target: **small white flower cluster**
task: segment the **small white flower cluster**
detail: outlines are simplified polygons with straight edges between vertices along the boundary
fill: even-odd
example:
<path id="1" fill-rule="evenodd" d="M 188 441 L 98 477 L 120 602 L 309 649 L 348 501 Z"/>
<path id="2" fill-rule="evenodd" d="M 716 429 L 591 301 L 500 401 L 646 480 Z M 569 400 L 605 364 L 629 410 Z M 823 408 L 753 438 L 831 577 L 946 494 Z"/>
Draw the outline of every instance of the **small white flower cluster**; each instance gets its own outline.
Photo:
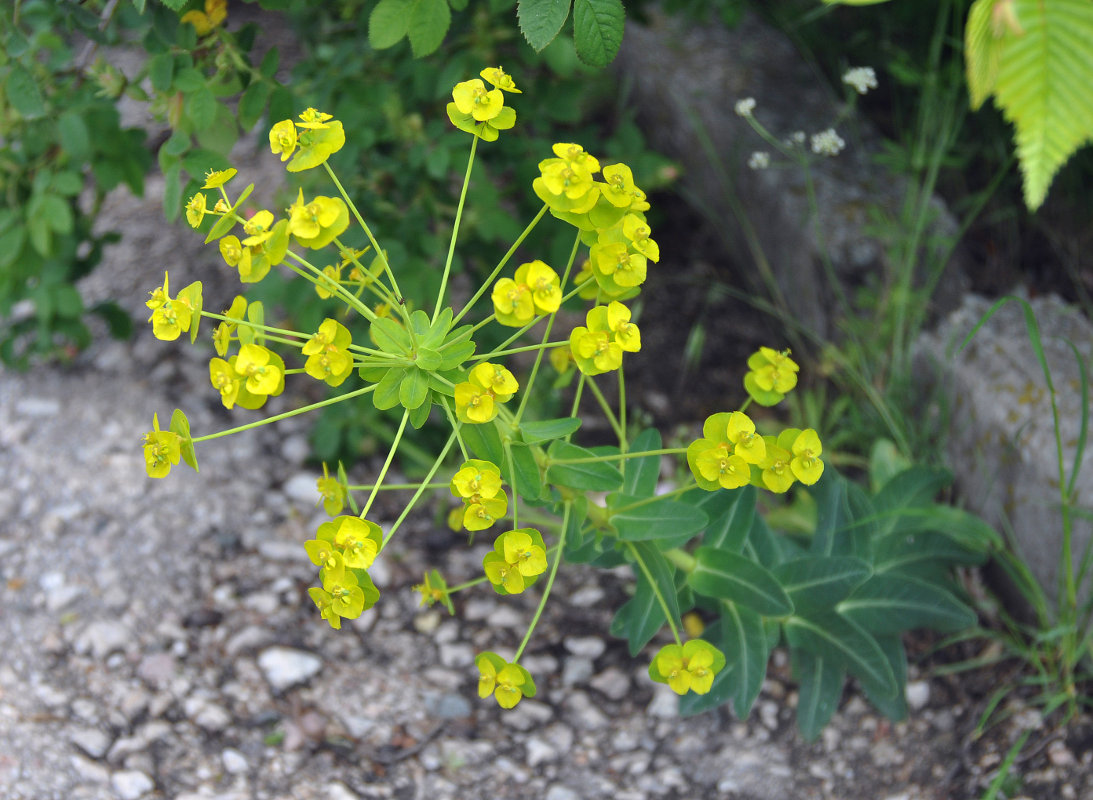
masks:
<path id="1" fill-rule="evenodd" d="M 747 162 L 747 166 L 753 170 L 759 170 L 766 169 L 770 164 L 770 156 L 768 152 L 762 151 L 756 151 L 751 154 Z"/>
<path id="2" fill-rule="evenodd" d="M 756 99 L 749 97 L 737 101 L 734 108 L 736 114 L 742 117 L 750 117 L 752 114 L 756 106 Z"/>
<path id="3" fill-rule="evenodd" d="M 850 85 L 861 95 L 865 95 L 870 89 L 876 89 L 878 84 L 875 72 L 872 67 L 855 67 L 849 69 L 842 77 L 843 83 Z"/>
<path id="4" fill-rule="evenodd" d="M 845 142 L 832 127 L 819 133 L 811 135 L 811 148 L 812 152 L 818 155 L 829 156 L 835 156 L 845 148 Z"/>

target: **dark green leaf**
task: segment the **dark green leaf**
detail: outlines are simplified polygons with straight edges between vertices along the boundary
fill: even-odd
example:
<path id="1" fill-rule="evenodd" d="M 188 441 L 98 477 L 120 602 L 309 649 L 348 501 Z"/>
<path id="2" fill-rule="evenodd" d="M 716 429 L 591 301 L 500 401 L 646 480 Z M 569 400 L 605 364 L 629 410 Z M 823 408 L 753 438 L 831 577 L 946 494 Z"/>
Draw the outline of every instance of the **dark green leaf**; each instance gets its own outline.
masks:
<path id="1" fill-rule="evenodd" d="M 165 172 L 164 181 L 163 206 L 165 218 L 169 221 L 177 220 L 181 212 L 182 203 L 181 198 L 181 165 L 177 163 Z"/>
<path id="2" fill-rule="evenodd" d="M 517 16 L 520 29 L 527 41 L 536 52 L 540 52 L 553 41 L 562 28 L 569 15 L 571 0 L 519 0 L 517 8 Z"/>
<path id="3" fill-rule="evenodd" d="M 83 119 L 77 112 L 67 111 L 58 116 L 58 130 L 63 149 L 69 153 L 73 160 L 78 162 L 86 160 L 90 156 L 91 150 L 90 137 L 87 126 Z"/>
<path id="4" fill-rule="evenodd" d="M 510 482 L 516 492 L 520 497 L 529 502 L 535 502 L 542 496 L 543 486 L 541 475 L 533 452 L 527 445 L 518 442 L 514 442 L 509 445 L 512 459 L 512 472 L 510 476 Z"/>
<path id="5" fill-rule="evenodd" d="M 251 84 L 244 92 L 240 98 L 238 108 L 238 118 L 240 126 L 249 132 L 257 124 L 265 110 L 266 103 L 269 97 L 271 89 L 270 85 L 264 81 L 258 81 Z"/>
<path id="6" fill-rule="evenodd" d="M 706 596 L 738 603 L 766 616 L 785 616 L 793 613 L 794 605 L 772 573 L 760 565 L 741 555 L 708 547 L 700 547 L 695 551 L 696 567 L 686 581 L 695 591 Z"/>
<path id="7" fill-rule="evenodd" d="M 603 461 L 565 464 L 551 463 L 558 460 L 587 459 L 595 457 L 593 452 L 560 440 L 556 440 L 551 443 L 548 452 L 549 465 L 546 475 L 547 481 L 561 486 L 592 491 L 615 491 L 622 485 L 622 475 L 612 463 Z"/>
<path id="8" fill-rule="evenodd" d="M 168 52 L 164 52 L 151 57 L 147 65 L 149 78 L 153 88 L 159 92 L 166 92 L 171 88 L 174 71 L 174 56 Z"/>
<path id="9" fill-rule="evenodd" d="M 845 599 L 858 586 L 872 574 L 869 564 L 859 559 L 851 557 L 818 557 L 810 555 L 805 557 L 786 562 L 775 567 L 773 573 L 792 600 L 795 608 L 810 611 L 828 608 Z"/>
<path id="10" fill-rule="evenodd" d="M 870 632 L 878 634 L 894 634 L 917 628 L 929 628 L 941 631 L 956 631 L 975 625 L 976 617 L 972 610 L 948 591 L 934 584 L 913 577 L 890 573 L 875 576 L 858 587 L 851 596 L 837 605 L 838 612 Z"/>
<path id="11" fill-rule="evenodd" d="M 647 456 L 628 459 L 623 462 L 624 481 L 622 493 L 636 497 L 650 497 L 655 493 L 660 476 L 661 461 L 660 456 Z M 642 431 L 629 446 L 629 452 L 640 452 L 660 449 L 663 444 L 658 430 L 651 428 Z"/>
<path id="12" fill-rule="evenodd" d="M 206 78 L 200 71 L 192 67 L 188 67 L 180 70 L 173 75 L 173 85 L 176 90 L 186 93 L 196 92 L 206 88 Z"/>
<path id="13" fill-rule="evenodd" d="M 685 695 L 680 702 L 680 712 L 685 715 L 711 709 L 731 699 L 734 713 L 738 719 L 745 719 L 760 691 L 765 677 L 770 648 L 762 617 L 750 609 L 731 603 L 723 603 L 721 618 L 708 628 L 703 637 L 722 650 L 726 657 L 726 665 L 716 677 L 710 692 L 702 696 L 691 694 Z"/>
<path id="14" fill-rule="evenodd" d="M 122 307 L 113 301 L 104 301 L 91 308 L 91 312 L 101 317 L 107 324 L 111 336 L 116 339 L 127 339 L 132 335 L 133 327 L 132 319 Z"/>
<path id="15" fill-rule="evenodd" d="M 657 549 L 648 543 L 635 543 L 627 546 L 636 582 L 634 597 L 620 608 L 612 623 L 611 630 L 613 635 L 628 638 L 631 655 L 635 655 L 650 641 L 666 620 L 664 611 L 665 605 L 678 626 L 679 618 L 678 598 L 674 580 L 674 569 Z"/>
<path id="16" fill-rule="evenodd" d="M 861 680 L 862 687 L 872 704 L 892 721 L 899 721 L 907 717 L 906 691 L 907 665 L 906 654 L 899 635 L 875 637 L 886 657 L 895 676 L 898 690 L 894 695 L 886 695 L 881 687 L 874 686 L 869 680 Z"/>
<path id="17" fill-rule="evenodd" d="M 581 61 L 591 66 L 603 68 L 614 59 L 622 40 L 624 25 L 625 13 L 621 0 L 574 0 L 573 10 L 574 20 L 574 37 L 577 54 Z"/>
<path id="18" fill-rule="evenodd" d="M 217 104 L 216 98 L 208 88 L 202 88 L 186 96 L 186 110 L 197 131 L 202 131 L 211 126 L 216 116 Z"/>
<path id="19" fill-rule="evenodd" d="M 707 516 L 701 509 L 687 503 L 668 498 L 633 497 L 628 495 L 619 494 L 612 496 L 609 508 L 611 523 L 623 540 L 636 541 L 689 537 L 699 532 L 708 522 Z"/>
<path id="20" fill-rule="evenodd" d="M 496 424 L 491 422 L 482 424 L 464 424 L 460 429 L 460 434 L 467 447 L 471 450 L 475 457 L 489 461 L 501 469 L 505 469 L 505 454 Z"/>
<path id="21" fill-rule="evenodd" d="M 401 384 L 405 376 L 405 370 L 400 368 L 391 368 L 387 373 L 376 385 L 376 389 L 372 392 L 373 403 L 378 410 L 387 410 L 399 405 Z"/>
<path id="22" fill-rule="evenodd" d="M 845 668 L 833 661 L 808 651 L 795 649 L 792 653 L 793 672 L 799 683 L 799 696 L 797 710 L 797 721 L 803 739 L 811 741 L 817 738 L 838 707 L 845 677 Z"/>
<path id="23" fill-rule="evenodd" d="M 37 84 L 29 72 L 20 63 L 12 63 L 5 86 L 7 99 L 13 109 L 23 117 L 29 119 L 37 118 L 45 114 L 45 106 L 44 99 Z"/>
<path id="24" fill-rule="evenodd" d="M 572 417 L 554 419 L 521 423 L 520 429 L 522 434 L 523 441 L 528 444 L 536 444 L 565 437 L 579 429 L 581 425 L 581 419 Z"/>
<path id="25" fill-rule="evenodd" d="M 812 554 L 827 556 L 836 555 L 848 555 L 850 550 L 850 540 L 844 533 L 851 521 L 847 493 L 846 481 L 829 466 L 820 480 L 812 489 L 817 509 L 817 522 L 811 549 Z"/>
<path id="26" fill-rule="evenodd" d="M 749 486 L 737 490 L 706 493 L 699 505 L 711 519 L 703 538 L 704 545 L 737 553 L 741 552 L 748 537 L 753 524 L 757 494 L 755 487 Z"/>
<path id="27" fill-rule="evenodd" d="M 878 573 L 891 571 L 916 577 L 944 577 L 953 566 L 969 566 L 981 564 L 985 559 L 985 554 L 959 545 L 943 534 L 934 532 L 896 534 L 886 536 L 877 543 L 874 558 L 874 570 Z"/>
<path id="28" fill-rule="evenodd" d="M 268 80 L 273 78 L 279 66 L 280 56 L 278 47 L 273 46 L 266 52 L 261 61 L 259 67 L 259 73 Z"/>
<path id="29" fill-rule="evenodd" d="M 784 623 L 784 629 L 791 648 L 804 649 L 844 667 L 864 681 L 870 681 L 883 696 L 894 695 L 898 689 L 895 676 L 886 656 L 873 636 L 852 621 L 833 611 L 827 611 L 805 617 L 793 616 Z"/>

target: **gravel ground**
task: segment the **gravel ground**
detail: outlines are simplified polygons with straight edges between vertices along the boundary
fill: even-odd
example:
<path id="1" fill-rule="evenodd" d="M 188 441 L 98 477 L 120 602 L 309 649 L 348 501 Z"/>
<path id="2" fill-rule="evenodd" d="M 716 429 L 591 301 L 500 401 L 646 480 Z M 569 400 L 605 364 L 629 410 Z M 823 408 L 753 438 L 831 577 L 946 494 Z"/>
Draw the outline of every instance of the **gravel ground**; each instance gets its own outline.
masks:
<path id="1" fill-rule="evenodd" d="M 303 423 L 267 428 L 200 447 L 201 473 L 179 468 L 164 482 L 145 478 L 139 442 L 155 411 L 165 420 L 175 406 L 184 406 L 197 433 L 217 429 L 239 419 L 220 410 L 208 386 L 205 350 L 157 341 L 143 328 L 131 343 L 100 340 L 68 367 L 0 374 L 0 797 L 12 800 L 323 798 L 545 798 L 549 800 L 672 798 L 935 800 L 980 797 L 1007 748 L 1025 726 L 1034 728 L 1018 785 L 1005 797 L 1093 798 L 1093 729 L 1085 719 L 1066 731 L 1051 731 L 1036 713 L 1014 703 L 1006 723 L 973 741 L 980 700 L 952 678 L 933 678 L 912 666 L 910 720 L 890 725 L 849 689 L 834 721 L 817 743 L 803 743 L 793 725 L 794 687 L 783 652 L 776 651 L 769 679 L 749 720 L 735 720 L 726 710 L 681 720 L 672 693 L 648 681 L 645 658 L 630 659 L 624 643 L 607 635 L 611 612 L 623 600 L 624 576 L 567 568 L 524 663 L 535 674 L 541 694 L 507 713 L 477 698 L 473 655 L 484 648 L 511 654 L 537 597 L 499 598 L 488 590 L 460 597 L 455 618 L 419 607 L 411 588 L 426 567 L 441 566 L 452 581 L 478 574 L 484 545 L 447 549 L 450 539 L 423 515 L 372 572 L 383 594 L 379 606 L 335 632 L 322 621 L 305 593 L 315 577 L 302 546 L 320 520 Z M 111 212 L 128 233 L 84 288 L 90 298 L 116 296 L 141 320 L 143 299 L 169 265 L 176 287 L 202 277 L 209 307 L 226 305 L 235 287 L 210 272 L 215 252 L 200 250 L 192 231 L 163 227 L 152 184 L 147 202 L 115 195 Z"/>

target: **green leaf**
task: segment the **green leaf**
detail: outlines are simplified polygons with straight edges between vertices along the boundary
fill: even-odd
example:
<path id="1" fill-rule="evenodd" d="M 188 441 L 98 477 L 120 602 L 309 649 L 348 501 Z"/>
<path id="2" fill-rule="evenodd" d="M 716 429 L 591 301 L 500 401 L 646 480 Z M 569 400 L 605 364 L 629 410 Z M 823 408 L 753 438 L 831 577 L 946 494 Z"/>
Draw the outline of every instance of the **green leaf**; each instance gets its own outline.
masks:
<path id="1" fill-rule="evenodd" d="M 849 554 L 850 549 L 850 539 L 843 533 L 851 521 L 849 505 L 847 497 L 847 482 L 833 470 L 829 468 L 812 490 L 817 509 L 817 521 L 811 549 L 812 554 L 825 556 Z"/>
<path id="2" fill-rule="evenodd" d="M 31 119 L 41 117 L 45 112 L 45 105 L 43 96 L 37 84 L 29 72 L 20 63 L 13 63 L 10 69 L 5 86 L 7 99 L 13 109 L 24 118 Z"/>
<path id="3" fill-rule="evenodd" d="M 969 566 L 982 564 L 987 556 L 983 553 L 963 547 L 941 533 L 928 531 L 887 536 L 877 542 L 873 565 L 875 573 L 895 572 L 922 578 L 943 579 L 954 566 Z"/>
<path id="4" fill-rule="evenodd" d="M 861 680 L 862 687 L 872 704 L 892 721 L 899 721 L 907 716 L 906 692 L 907 664 L 906 654 L 899 635 L 875 637 L 886 657 L 895 676 L 898 690 L 894 695 L 885 695 L 882 687 L 877 687 L 867 680 Z"/>
<path id="5" fill-rule="evenodd" d="M 261 61 L 259 67 L 259 73 L 264 77 L 268 79 L 272 79 L 276 73 L 280 63 L 280 54 L 277 46 L 273 46 L 266 52 Z"/>
<path id="6" fill-rule="evenodd" d="M 425 400 L 416 408 L 411 410 L 408 418 L 409 422 L 414 429 L 420 430 L 428 420 L 432 409 L 432 393 L 427 391 Z"/>
<path id="7" fill-rule="evenodd" d="M 147 66 L 149 79 L 154 89 L 159 92 L 166 92 L 171 88 L 174 71 L 174 56 L 169 52 L 163 52 L 151 57 Z"/>
<path id="8" fill-rule="evenodd" d="M 368 34 L 369 42 L 373 48 L 379 50 L 388 48 L 399 42 L 407 33 L 410 21 L 411 7 L 413 0 L 380 0 L 371 13 L 369 19 L 369 27 Z"/>
<path id="9" fill-rule="evenodd" d="M 803 739 L 811 741 L 817 738 L 836 710 L 840 699 L 845 678 L 845 668 L 836 662 L 805 650 L 792 650 L 793 672 L 799 683 L 797 713 L 797 722 Z"/>
<path id="10" fill-rule="evenodd" d="M 187 113 L 194 124 L 196 131 L 202 131 L 211 126 L 216 116 L 217 106 L 216 98 L 209 89 L 204 87 L 187 95 L 185 104 Z"/>
<path id="11" fill-rule="evenodd" d="M 581 425 L 581 419 L 572 417 L 554 419 L 521 423 L 520 429 L 522 434 L 523 440 L 526 444 L 536 444 L 565 437 L 579 429 Z"/>
<path id="12" fill-rule="evenodd" d="M 624 482 L 622 493 L 636 497 L 649 497 L 655 494 L 660 475 L 661 463 L 660 456 L 645 456 L 624 461 Z M 629 446 L 629 452 L 637 452 L 661 449 L 662 441 L 658 430 L 651 428 L 642 431 Z"/>
<path id="13" fill-rule="evenodd" d="M 714 598 L 731 601 L 748 607 L 765 616 L 785 616 L 793 613 L 794 605 L 773 574 L 762 566 L 743 556 L 709 547 L 700 547 L 695 551 L 696 567 L 687 578 L 687 583 L 698 593 Z"/>
<path id="14" fill-rule="evenodd" d="M 206 78 L 200 71 L 192 67 L 185 67 L 174 74 L 172 83 L 176 90 L 186 93 L 196 92 L 206 88 Z"/>
<path id="15" fill-rule="evenodd" d="M 956 631 L 975 625 L 976 619 L 974 612 L 948 591 L 932 583 L 905 575 L 888 573 L 875 576 L 858 587 L 851 596 L 837 605 L 838 614 L 871 632 L 878 634 L 894 634 L 917 628 L 929 628 L 941 631 Z"/>
<path id="16" fill-rule="evenodd" d="M 562 28 L 568 17 L 572 0 L 519 0 L 517 7 L 517 16 L 519 27 L 526 40 L 536 52 L 540 52 L 553 41 Z"/>
<path id="17" fill-rule="evenodd" d="M 976 0 L 970 12 L 965 32 L 967 75 L 973 110 L 992 94 L 1003 114 L 1015 127 L 1015 142 L 1023 179 L 1026 205 L 1033 211 L 1041 205 L 1056 172 L 1075 151 L 1093 138 L 1093 6 L 1088 0 L 1016 0 L 1002 5 L 992 0 Z"/>
<path id="18" fill-rule="evenodd" d="M 656 498 L 651 500 L 647 497 L 620 494 L 612 496 L 609 507 L 610 521 L 617 531 L 621 539 L 629 541 L 643 541 L 667 538 L 682 538 L 696 534 L 706 526 L 708 518 L 701 509 L 687 503 L 668 498 Z M 613 511 L 614 507 L 622 510 Z"/>
<path id="19" fill-rule="evenodd" d="M 100 317 L 106 322 L 111 336 L 116 339 L 127 339 L 132 335 L 133 327 L 133 320 L 122 307 L 113 301 L 103 301 L 92 307 L 90 312 Z M 0 240 L 0 247 L 3 247 L 2 240 Z"/>
<path id="20" fill-rule="evenodd" d="M 594 67 L 604 67 L 613 60 L 621 44 L 624 26 L 625 13 L 621 0 L 574 0 L 573 8 L 574 22 L 574 37 L 577 55 L 582 62 Z"/>
<path id="21" fill-rule="evenodd" d="M 823 0 L 823 3 L 829 5 L 839 5 L 864 6 L 878 4 L 889 1 L 887 0 Z"/>
<path id="22" fill-rule="evenodd" d="M 753 524 L 757 494 L 755 487 L 749 486 L 738 490 L 717 492 L 706 494 L 699 506 L 709 515 L 710 521 L 702 540 L 704 545 L 715 548 L 737 553 L 741 552 L 747 540 Z"/>
<path id="23" fill-rule="evenodd" d="M 404 408 L 411 410 L 419 408 L 429 395 L 429 374 L 415 367 L 409 367 L 402 372 L 404 376 L 399 387 L 399 401 Z"/>
<path id="24" fill-rule="evenodd" d="M 997 550 L 1005 547 L 1004 541 L 994 528 L 976 515 L 962 509 L 944 505 L 932 505 L 924 508 L 909 508 L 902 511 L 895 530 L 889 536 L 906 537 L 919 532 L 936 532 L 944 535 L 963 548 L 985 554 L 993 549 Z"/>
<path id="25" fill-rule="evenodd" d="M 409 336 L 405 328 L 393 319 L 385 317 L 377 317 L 371 324 L 371 334 L 379 348 L 388 353 L 395 355 L 406 353 L 410 348 L 410 341 Z"/>
<path id="26" fill-rule="evenodd" d="M 530 447 L 522 443 L 514 442 L 509 445 L 512 461 L 512 473 L 509 477 L 510 482 L 517 494 L 526 501 L 534 502 L 540 499 L 543 493 L 543 486 L 541 474 L 534 455 Z"/>
<path id="27" fill-rule="evenodd" d="M 377 384 L 372 394 L 373 403 L 378 410 L 385 410 L 393 408 L 400 403 L 400 395 L 401 385 L 405 377 L 405 370 L 400 368 L 391 368 Z"/>
<path id="28" fill-rule="evenodd" d="M 546 474 L 546 481 L 561 486 L 592 491 L 601 491 L 608 492 L 617 490 L 622 485 L 622 473 L 612 464 L 604 461 L 569 464 L 552 463 L 559 460 L 594 458 L 596 454 L 590 450 L 559 440 L 554 440 L 548 450 L 548 468 Z"/>
<path id="29" fill-rule="evenodd" d="M 680 616 L 677 591 L 674 580 L 674 570 L 665 557 L 653 546 L 647 543 L 631 543 L 627 547 L 636 581 L 634 597 L 620 608 L 612 622 L 611 634 L 628 639 L 631 656 L 636 656 L 640 651 L 655 635 L 666 620 L 664 609 L 657 597 L 658 591 L 677 625 Z"/>
<path id="30" fill-rule="evenodd" d="M 732 603 L 723 603 L 721 617 L 707 629 L 703 637 L 719 648 L 726 655 L 726 665 L 717 675 L 709 693 L 702 695 L 689 694 L 680 699 L 680 714 L 688 715 L 711 709 L 731 699 L 734 715 L 740 719 L 745 719 L 759 694 L 765 677 L 771 646 L 765 630 L 763 618 L 751 609 Z"/>
<path id="31" fill-rule="evenodd" d="M 807 617 L 793 616 L 784 623 L 786 638 L 792 648 L 806 650 L 825 659 L 841 665 L 864 681 L 870 681 L 885 696 L 894 695 L 898 690 L 895 676 L 887 659 L 876 640 L 866 631 L 850 620 L 831 610 Z"/>
<path id="32" fill-rule="evenodd" d="M 64 150 L 68 152 L 74 161 L 85 161 L 91 154 L 91 144 L 89 132 L 86 123 L 78 113 L 71 111 L 66 111 L 59 116 L 57 124 L 61 143 Z"/>
<path id="33" fill-rule="evenodd" d="M 420 58 L 434 52 L 441 44 L 451 23 L 451 13 L 446 0 L 415 0 L 413 6 L 408 24 L 407 33 L 414 57 Z"/>
<path id="34" fill-rule="evenodd" d="M 62 235 L 66 235 L 72 232 L 74 219 L 70 204 L 61 197 L 55 194 L 44 194 L 39 196 L 40 212 L 44 217 L 49 227 L 55 232 Z"/>
<path id="35" fill-rule="evenodd" d="M 238 108 L 238 118 L 240 126 L 249 132 L 257 124 L 265 110 L 266 105 L 271 89 L 270 85 L 264 81 L 258 81 L 251 84 L 244 92 L 240 98 Z"/>
<path id="36" fill-rule="evenodd" d="M 465 443 L 476 457 L 490 461 L 501 469 L 505 469 L 505 454 L 496 424 L 491 422 L 483 424 L 464 424 L 460 429 L 460 433 Z"/>
<path id="37" fill-rule="evenodd" d="M 817 557 L 812 555 L 778 565 L 773 572 L 797 609 L 812 611 L 830 607 L 843 600 L 872 574 L 869 564 L 859 559 L 850 557 Z"/>

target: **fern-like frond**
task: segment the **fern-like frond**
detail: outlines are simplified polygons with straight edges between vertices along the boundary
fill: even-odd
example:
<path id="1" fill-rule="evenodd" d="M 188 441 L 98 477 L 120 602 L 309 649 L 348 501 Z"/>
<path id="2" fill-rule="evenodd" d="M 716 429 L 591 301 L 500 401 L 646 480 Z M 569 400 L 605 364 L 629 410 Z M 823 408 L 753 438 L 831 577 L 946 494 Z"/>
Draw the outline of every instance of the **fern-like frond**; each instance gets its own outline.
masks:
<path id="1" fill-rule="evenodd" d="M 1093 140 L 1093 0 L 976 0 L 970 11 L 965 33 L 965 53 L 969 88 L 973 109 L 992 94 L 1007 120 L 1015 126 L 1015 143 L 1023 177 L 1025 202 L 1032 211 L 1040 206 L 1059 167 L 1082 145 Z"/>

